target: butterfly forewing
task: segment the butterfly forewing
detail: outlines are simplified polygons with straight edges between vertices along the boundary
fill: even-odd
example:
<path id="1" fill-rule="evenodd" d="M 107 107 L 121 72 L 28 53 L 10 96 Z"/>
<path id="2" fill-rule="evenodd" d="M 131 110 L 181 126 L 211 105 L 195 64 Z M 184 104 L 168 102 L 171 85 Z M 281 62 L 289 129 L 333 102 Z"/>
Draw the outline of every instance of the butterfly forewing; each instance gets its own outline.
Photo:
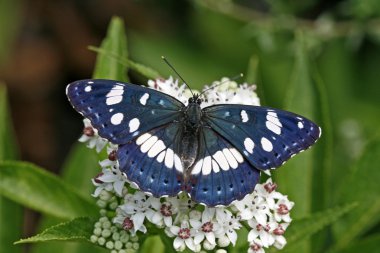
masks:
<path id="1" fill-rule="evenodd" d="M 99 131 L 99 135 L 116 144 L 124 144 L 141 134 L 146 132 L 154 128 L 171 122 L 180 120 L 181 116 L 180 110 L 184 105 L 176 99 L 170 96 L 160 92 L 133 84 L 128 84 L 110 80 L 97 80 L 82 80 L 69 84 L 66 91 L 69 99 L 74 108 L 91 121 L 93 127 Z"/>
<path id="2" fill-rule="evenodd" d="M 203 120 L 214 130 L 225 138 L 236 148 L 241 152 L 252 165 L 258 169 L 267 169 L 276 168 L 280 166 L 292 156 L 310 147 L 320 136 L 320 128 L 313 122 L 301 116 L 285 111 L 264 107 L 241 105 L 218 105 L 207 107 L 203 109 Z"/>
<path id="3" fill-rule="evenodd" d="M 190 194 L 193 200 L 199 203 L 203 203 L 208 206 L 227 205 L 233 201 L 242 199 L 247 194 L 252 192 L 260 177 L 260 172 L 251 165 L 243 156 L 239 151 L 220 135 L 208 127 L 202 127 L 200 131 L 199 142 L 199 149 L 198 156 L 191 170 L 190 179 L 187 186 L 187 190 Z"/>

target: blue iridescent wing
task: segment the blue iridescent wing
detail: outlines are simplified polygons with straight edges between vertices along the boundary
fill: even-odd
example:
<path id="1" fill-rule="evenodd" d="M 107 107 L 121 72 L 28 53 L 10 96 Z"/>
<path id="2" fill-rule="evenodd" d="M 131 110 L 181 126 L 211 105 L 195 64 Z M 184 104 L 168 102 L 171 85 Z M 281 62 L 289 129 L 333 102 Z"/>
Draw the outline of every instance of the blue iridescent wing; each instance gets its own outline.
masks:
<path id="1" fill-rule="evenodd" d="M 251 193 L 254 189 L 260 178 L 260 172 L 251 165 L 236 148 L 231 145 L 227 140 L 208 127 L 202 127 L 199 138 L 199 145 L 198 156 L 191 170 L 190 178 L 185 189 L 190 193 L 192 199 L 198 203 L 202 203 L 208 206 L 229 205 L 232 201 L 241 199 L 247 194 Z"/>
<path id="2" fill-rule="evenodd" d="M 285 111 L 266 107 L 242 105 L 235 105 L 227 104 L 210 106 L 203 109 L 203 118 L 204 122 L 230 142 L 234 147 L 240 151 L 255 168 L 263 170 L 277 168 L 294 155 L 308 148 L 315 143 L 320 136 L 321 130 L 316 124 L 302 116 Z"/>
<path id="3" fill-rule="evenodd" d="M 177 194 L 181 191 L 183 175 L 183 166 L 178 152 L 182 137 L 182 125 L 179 123 L 172 123 L 156 128 L 143 134 L 134 140 L 119 146 L 117 153 L 119 163 L 119 167 L 122 172 L 126 174 L 127 178 L 137 184 L 141 190 L 151 193 L 156 197 L 169 196 L 173 196 Z"/>
<path id="4" fill-rule="evenodd" d="M 90 120 L 94 128 L 96 128 L 101 136 L 116 144 L 124 144 L 141 134 L 146 132 L 154 128 L 180 119 L 182 115 L 180 111 L 184 105 L 176 99 L 163 93 L 144 87 L 110 80 L 92 79 L 76 81 L 68 85 L 66 92 L 70 102 L 77 111 Z"/>

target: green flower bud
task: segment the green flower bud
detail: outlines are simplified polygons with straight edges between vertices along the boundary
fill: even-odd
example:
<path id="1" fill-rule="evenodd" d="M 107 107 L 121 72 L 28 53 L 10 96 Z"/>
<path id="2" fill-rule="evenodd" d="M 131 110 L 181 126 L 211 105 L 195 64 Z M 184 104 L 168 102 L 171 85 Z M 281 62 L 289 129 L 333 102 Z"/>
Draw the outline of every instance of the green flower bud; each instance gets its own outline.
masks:
<path id="1" fill-rule="evenodd" d="M 120 241 L 115 241 L 114 246 L 114 248 L 118 250 L 122 249 L 123 245 L 124 244 Z"/>
<path id="2" fill-rule="evenodd" d="M 111 249 L 115 248 L 114 247 L 114 243 L 112 241 L 108 241 L 106 244 L 106 248 Z"/>
<path id="3" fill-rule="evenodd" d="M 105 238 L 101 237 L 99 237 L 98 240 L 98 244 L 102 246 L 103 245 L 104 245 L 106 241 Z"/>
<path id="4" fill-rule="evenodd" d="M 92 243 L 97 243 L 98 237 L 95 235 L 91 235 L 90 240 Z"/>
<path id="5" fill-rule="evenodd" d="M 102 236 L 105 238 L 109 237 L 110 235 L 111 237 L 111 231 L 108 229 L 104 229 L 102 232 Z"/>
<path id="6" fill-rule="evenodd" d="M 97 227 L 98 228 L 96 228 L 93 230 L 93 234 L 97 236 L 100 236 L 102 232 L 102 229 Z"/>

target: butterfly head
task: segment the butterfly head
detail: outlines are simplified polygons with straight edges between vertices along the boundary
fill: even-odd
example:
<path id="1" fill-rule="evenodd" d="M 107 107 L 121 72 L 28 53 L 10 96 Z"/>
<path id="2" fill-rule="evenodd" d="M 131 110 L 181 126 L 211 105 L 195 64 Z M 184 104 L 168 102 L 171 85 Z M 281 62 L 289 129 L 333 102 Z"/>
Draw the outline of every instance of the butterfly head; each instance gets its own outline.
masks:
<path id="1" fill-rule="evenodd" d="M 200 105 L 203 101 L 200 97 L 200 94 L 193 94 L 193 96 L 189 98 L 188 102 L 190 103 L 188 104 L 196 104 Z"/>

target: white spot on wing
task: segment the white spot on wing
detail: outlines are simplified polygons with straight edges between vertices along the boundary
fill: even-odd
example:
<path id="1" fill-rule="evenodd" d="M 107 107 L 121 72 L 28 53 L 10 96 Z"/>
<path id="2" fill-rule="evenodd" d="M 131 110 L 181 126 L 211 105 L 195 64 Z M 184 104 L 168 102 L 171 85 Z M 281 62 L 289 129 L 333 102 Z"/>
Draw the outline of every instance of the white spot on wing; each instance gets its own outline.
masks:
<path id="1" fill-rule="evenodd" d="M 245 148 L 248 152 L 252 154 L 253 152 L 254 147 L 255 145 L 252 139 L 247 137 L 244 141 L 244 144 Z"/>
<path id="2" fill-rule="evenodd" d="M 146 133 L 140 136 L 136 139 L 136 143 L 137 145 L 141 145 L 143 143 L 151 137 L 151 135 L 152 134 Z"/>
<path id="3" fill-rule="evenodd" d="M 89 84 L 93 84 L 95 82 L 91 81 L 86 82 Z"/>
<path id="4" fill-rule="evenodd" d="M 230 148 L 230 150 L 231 152 L 239 163 L 243 163 L 244 162 L 244 158 L 243 157 L 240 153 L 239 151 L 238 151 L 234 148 Z"/>
<path id="5" fill-rule="evenodd" d="M 140 124 L 140 122 L 138 118 L 134 118 L 130 120 L 129 123 L 129 131 L 130 133 L 134 132 L 139 128 Z"/>
<path id="6" fill-rule="evenodd" d="M 121 102 L 123 97 L 121 96 L 116 96 L 112 97 L 108 97 L 106 100 L 106 104 L 108 105 L 112 105 L 117 104 Z"/>
<path id="7" fill-rule="evenodd" d="M 116 85 L 107 93 L 106 98 L 107 96 L 106 103 L 107 105 L 111 105 L 116 104 L 121 102 L 123 98 L 122 96 L 124 92 L 124 87 L 122 86 Z"/>
<path id="8" fill-rule="evenodd" d="M 157 157 L 157 161 L 160 163 L 162 163 L 163 162 L 165 157 L 166 151 L 164 151 L 160 153 Z"/>
<path id="9" fill-rule="evenodd" d="M 280 127 L 282 127 L 282 126 L 281 122 L 280 122 L 278 117 L 276 113 L 271 111 L 270 110 L 267 114 L 266 119 L 271 122 L 275 124 Z"/>
<path id="10" fill-rule="evenodd" d="M 166 148 L 166 147 L 163 141 L 162 140 L 158 140 L 150 149 L 148 153 L 149 158 L 150 157 L 154 157 Z"/>
<path id="11" fill-rule="evenodd" d="M 177 171 L 182 172 L 183 172 L 183 168 L 182 163 L 178 155 L 176 154 L 174 154 L 174 164 Z"/>
<path id="12" fill-rule="evenodd" d="M 117 113 L 113 115 L 112 116 L 110 120 L 113 125 L 119 125 L 122 121 L 124 117 L 125 116 L 121 113 Z"/>
<path id="13" fill-rule="evenodd" d="M 243 123 L 247 122 L 249 120 L 248 115 L 245 110 L 242 110 L 241 113 L 241 118 Z"/>
<path id="14" fill-rule="evenodd" d="M 264 137 L 262 137 L 261 142 L 262 147 L 265 151 L 269 152 L 273 150 L 273 146 L 271 142 L 271 141 Z"/>
<path id="15" fill-rule="evenodd" d="M 217 163 L 218 163 L 222 170 L 227 170 L 229 169 L 229 165 L 228 162 L 225 157 L 221 150 L 217 151 L 213 156 L 213 157 Z"/>
<path id="16" fill-rule="evenodd" d="M 91 85 L 87 85 L 84 90 L 86 92 L 90 92 L 92 90 L 92 86 Z"/>
<path id="17" fill-rule="evenodd" d="M 214 173 L 218 173 L 220 171 L 218 163 L 213 159 L 212 160 L 212 168 Z"/>
<path id="18" fill-rule="evenodd" d="M 297 126 L 298 126 L 299 129 L 302 129 L 304 126 L 302 122 L 298 122 Z"/>
<path id="19" fill-rule="evenodd" d="M 200 173 L 202 168 L 203 160 L 204 159 L 200 159 L 193 168 L 191 174 L 195 175 Z"/>
<path id="20" fill-rule="evenodd" d="M 150 94 L 146 93 L 140 98 L 140 102 L 142 105 L 146 105 L 148 98 L 149 100 L 149 95 Z"/>
<path id="21" fill-rule="evenodd" d="M 273 132 L 279 135 L 281 134 L 281 128 L 277 125 L 270 121 L 266 121 L 266 127 Z"/>
<path id="22" fill-rule="evenodd" d="M 140 149 L 141 151 L 141 152 L 145 153 L 149 151 L 154 144 L 155 144 L 158 139 L 158 137 L 156 136 L 152 136 L 142 144 Z"/>
<path id="23" fill-rule="evenodd" d="M 238 167 L 238 163 L 233 155 L 230 151 L 229 149 L 225 148 L 223 150 L 223 154 L 224 154 L 231 168 L 236 169 Z"/>
<path id="24" fill-rule="evenodd" d="M 171 168 L 173 167 L 174 163 L 174 153 L 172 149 L 168 148 L 166 152 L 165 161 L 165 163 L 166 167 Z"/>
<path id="25" fill-rule="evenodd" d="M 210 174 L 210 173 L 212 169 L 211 160 L 211 156 L 206 156 L 204 159 L 203 165 L 202 168 L 202 173 L 203 175 L 207 175 Z"/>

